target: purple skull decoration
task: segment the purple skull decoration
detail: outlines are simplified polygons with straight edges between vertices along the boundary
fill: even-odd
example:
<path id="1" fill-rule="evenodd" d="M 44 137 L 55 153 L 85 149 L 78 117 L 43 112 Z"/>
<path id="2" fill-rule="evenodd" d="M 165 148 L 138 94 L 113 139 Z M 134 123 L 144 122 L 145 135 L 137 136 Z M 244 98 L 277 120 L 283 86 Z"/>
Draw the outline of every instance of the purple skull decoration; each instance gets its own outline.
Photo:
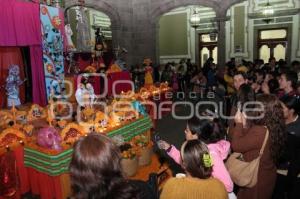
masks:
<path id="1" fill-rule="evenodd" d="M 51 127 L 46 127 L 39 130 L 37 138 L 37 142 L 39 146 L 44 147 L 50 149 L 58 150 L 58 151 L 62 150 L 61 143 L 62 140 L 58 132 L 55 128 Z"/>

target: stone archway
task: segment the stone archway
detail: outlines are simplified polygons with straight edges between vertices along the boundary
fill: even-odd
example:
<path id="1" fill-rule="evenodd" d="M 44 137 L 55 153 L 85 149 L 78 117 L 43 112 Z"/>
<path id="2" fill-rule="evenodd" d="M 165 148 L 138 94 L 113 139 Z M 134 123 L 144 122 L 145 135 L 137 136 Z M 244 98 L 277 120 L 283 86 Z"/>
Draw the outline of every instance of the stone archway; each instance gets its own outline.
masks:
<path id="1" fill-rule="evenodd" d="M 156 28 L 155 37 L 156 44 L 155 48 L 156 56 L 156 61 L 158 62 L 160 61 L 159 46 L 159 21 L 161 17 L 162 16 L 167 13 L 174 9 L 181 7 L 194 6 L 200 6 L 209 7 L 213 9 L 214 11 L 219 10 L 219 6 L 217 5 L 215 1 L 207 0 L 194 0 L 178 1 L 175 0 L 167 2 L 163 2 L 159 5 L 156 5 L 152 11 L 150 15 L 151 15 L 151 23 L 154 24 L 155 28 Z M 198 45 L 195 45 L 195 49 L 193 49 L 193 52 L 195 52 L 195 57 L 199 57 L 198 49 Z M 198 59 L 196 58 L 195 62 L 198 63 Z"/>
<path id="2" fill-rule="evenodd" d="M 118 34 L 119 36 L 119 31 L 121 28 L 121 22 L 120 17 L 118 12 L 113 6 L 106 2 L 102 0 L 101 1 L 93 0 L 86 0 L 84 6 L 88 8 L 91 8 L 104 13 L 105 14 L 110 18 L 111 22 L 111 26 L 112 36 L 113 40 L 112 41 L 114 46 L 119 43 L 118 38 L 119 40 Z M 72 7 L 76 6 L 80 6 L 79 5 L 77 0 L 73 0 L 69 1 L 66 1 L 65 12 Z"/>
<path id="3" fill-rule="evenodd" d="M 191 5 L 197 5 L 201 6 L 210 7 L 214 9 L 216 11 L 220 9 L 218 4 L 217 3 L 217 2 L 210 0 L 189 0 L 181 1 L 173 0 L 168 2 L 155 6 L 150 15 L 152 18 L 152 22 L 156 24 L 158 21 L 160 16 L 174 9 L 179 7 L 183 7 Z"/>
<path id="4" fill-rule="evenodd" d="M 216 14 L 216 18 L 221 21 L 221 30 L 220 35 L 224 36 L 225 37 L 225 22 L 226 14 L 227 10 L 233 5 L 244 1 L 246 0 L 187 0 L 183 1 L 175 0 L 171 0 L 167 2 L 158 2 L 152 6 L 152 10 L 150 13 L 151 18 L 151 22 L 156 29 L 156 33 L 154 38 L 156 45 L 155 47 L 156 57 L 157 62 L 159 58 L 158 51 L 158 43 L 157 45 L 158 37 L 158 28 L 159 18 L 164 14 L 176 8 L 188 6 L 192 5 L 196 5 L 208 7 L 212 8 L 215 12 Z M 222 38 L 218 43 L 218 47 L 220 52 L 218 56 L 218 63 L 223 64 L 225 64 L 225 38 Z"/>

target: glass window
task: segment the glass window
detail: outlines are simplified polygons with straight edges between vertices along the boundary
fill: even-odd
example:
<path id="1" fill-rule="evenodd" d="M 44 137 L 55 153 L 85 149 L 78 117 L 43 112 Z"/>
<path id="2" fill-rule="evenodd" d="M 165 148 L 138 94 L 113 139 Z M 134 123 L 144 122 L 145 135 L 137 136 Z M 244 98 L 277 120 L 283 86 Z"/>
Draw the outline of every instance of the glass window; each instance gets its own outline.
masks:
<path id="1" fill-rule="evenodd" d="M 217 57 L 218 47 L 216 47 L 213 49 L 213 53 L 212 51 L 213 55 L 212 56 L 214 60 L 214 63 L 217 64 Z"/>
<path id="2" fill-rule="evenodd" d="M 201 59 L 202 67 L 203 65 L 209 57 L 209 52 L 208 48 L 204 47 L 201 51 Z"/>
<path id="3" fill-rule="evenodd" d="M 286 38 L 287 34 L 287 31 L 284 29 L 278 29 L 274 30 L 264 30 L 260 32 L 260 38 L 263 39 L 275 39 Z"/>
<path id="4" fill-rule="evenodd" d="M 278 44 L 274 49 L 274 56 L 276 59 L 277 60 L 281 59 L 285 60 L 285 56 L 286 50 L 285 48 L 282 44 Z"/>
<path id="5" fill-rule="evenodd" d="M 269 62 L 270 54 L 270 49 L 267 45 L 263 45 L 260 49 L 260 59 L 264 60 L 264 63 L 268 63 Z"/>
<path id="6" fill-rule="evenodd" d="M 201 42 L 216 42 L 217 40 L 217 34 L 215 33 L 211 33 L 214 34 L 215 38 L 215 40 L 211 40 L 211 38 L 210 34 L 202 34 L 201 37 Z"/>

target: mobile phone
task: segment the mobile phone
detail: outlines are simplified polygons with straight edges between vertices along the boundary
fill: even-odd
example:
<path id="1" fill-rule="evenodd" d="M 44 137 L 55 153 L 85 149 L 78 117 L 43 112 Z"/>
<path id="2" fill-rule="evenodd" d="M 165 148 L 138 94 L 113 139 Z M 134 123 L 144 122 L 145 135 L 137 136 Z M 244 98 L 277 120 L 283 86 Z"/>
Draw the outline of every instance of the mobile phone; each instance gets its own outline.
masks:
<path id="1" fill-rule="evenodd" d="M 153 138 L 154 142 L 155 142 L 159 149 L 163 149 L 164 148 L 164 144 L 159 134 L 155 134 Z"/>
<path id="2" fill-rule="evenodd" d="M 156 143 L 161 140 L 161 136 L 160 138 L 159 134 L 155 134 L 154 136 L 154 140 Z"/>

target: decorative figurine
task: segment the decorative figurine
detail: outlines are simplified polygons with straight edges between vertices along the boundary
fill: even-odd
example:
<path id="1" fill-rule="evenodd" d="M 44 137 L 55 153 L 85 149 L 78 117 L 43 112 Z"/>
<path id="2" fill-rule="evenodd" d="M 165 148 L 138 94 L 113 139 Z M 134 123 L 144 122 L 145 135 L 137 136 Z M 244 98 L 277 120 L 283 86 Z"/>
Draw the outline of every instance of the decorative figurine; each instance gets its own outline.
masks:
<path id="1" fill-rule="evenodd" d="M 78 104 L 82 107 L 92 107 L 96 99 L 96 97 L 93 86 L 89 83 L 85 84 L 81 83 L 78 87 L 75 94 L 76 99 Z"/>
<path id="2" fill-rule="evenodd" d="M 103 51 L 106 47 L 106 43 L 105 45 L 104 39 L 105 39 L 100 27 L 99 26 L 96 30 L 95 35 L 95 50 L 97 54 L 97 51 L 101 53 L 101 56 Z"/>
<path id="3" fill-rule="evenodd" d="M 87 90 L 89 94 L 89 98 L 90 106 L 91 106 L 91 108 L 94 103 L 96 99 L 96 97 L 93 86 L 91 86 L 93 85 L 89 83 L 87 84 L 86 85 L 86 90 Z"/>
<path id="4" fill-rule="evenodd" d="M 71 30 L 71 26 L 70 24 L 66 24 L 65 27 L 65 32 L 67 39 L 67 47 L 68 51 L 71 50 L 76 50 L 76 49 L 71 37 L 72 37 L 73 33 L 72 28 Z"/>
<path id="5" fill-rule="evenodd" d="M 85 8 L 81 6 L 80 7 L 76 9 L 77 30 L 77 49 L 80 51 L 89 51 L 91 50 L 90 41 L 91 39 L 90 32 L 88 24 L 88 18 L 85 12 Z"/>
<path id="6" fill-rule="evenodd" d="M 147 58 L 148 59 L 145 59 L 143 64 L 145 65 L 145 86 L 148 86 L 153 85 L 153 79 L 152 75 L 153 71 L 152 67 L 152 63 L 151 59 Z"/>
<path id="7" fill-rule="evenodd" d="M 21 105 L 20 99 L 19 96 L 19 86 L 25 82 L 27 80 L 25 79 L 23 82 L 20 77 L 20 73 L 19 66 L 17 65 L 11 65 L 9 68 L 9 72 L 8 76 L 6 80 L 6 88 L 5 86 L 7 93 L 7 106 L 10 107 L 14 104 L 14 106 L 18 106 Z"/>
<path id="8" fill-rule="evenodd" d="M 85 107 L 86 105 L 86 99 L 84 99 L 84 95 L 85 97 L 87 92 L 88 92 L 85 88 L 84 84 L 80 83 L 77 88 L 75 95 L 77 103 L 82 107 Z"/>

